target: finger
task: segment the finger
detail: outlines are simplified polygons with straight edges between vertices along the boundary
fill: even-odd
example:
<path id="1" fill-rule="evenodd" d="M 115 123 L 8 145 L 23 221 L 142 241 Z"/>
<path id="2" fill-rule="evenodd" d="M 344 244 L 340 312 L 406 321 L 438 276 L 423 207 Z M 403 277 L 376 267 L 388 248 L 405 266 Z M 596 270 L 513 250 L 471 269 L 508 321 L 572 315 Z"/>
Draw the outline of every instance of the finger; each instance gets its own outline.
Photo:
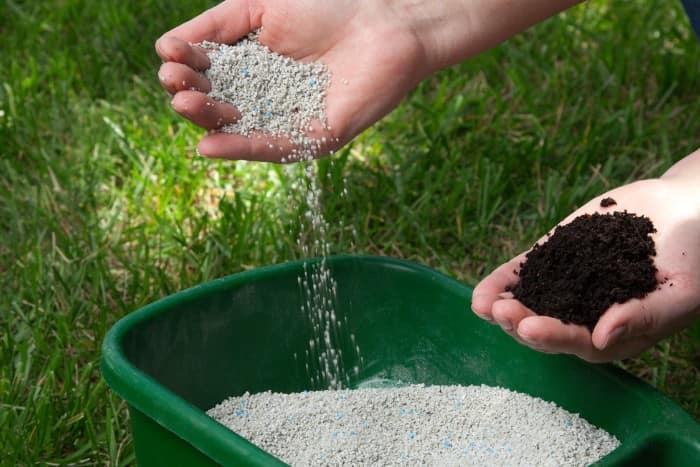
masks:
<path id="1" fill-rule="evenodd" d="M 239 160 L 245 160 L 267 162 L 287 162 L 286 158 L 294 147 L 287 138 L 277 138 L 258 133 L 248 136 L 230 133 L 214 133 L 206 136 L 201 140 L 198 146 L 199 154 L 206 157 Z"/>
<path id="2" fill-rule="evenodd" d="M 535 314 L 516 299 L 502 299 L 494 302 L 491 309 L 491 315 L 495 322 L 500 325 L 504 332 L 508 333 L 515 338 L 518 338 L 517 333 L 515 331 L 522 320 Z"/>
<path id="3" fill-rule="evenodd" d="M 585 326 L 572 324 L 565 324 L 558 319 L 546 316 L 533 316 L 522 319 L 517 328 L 517 334 L 526 344 L 538 350 L 546 351 L 554 353 L 562 353 L 573 354 L 590 361 L 595 358 L 595 352 L 591 340 L 591 334 Z"/>
<path id="4" fill-rule="evenodd" d="M 687 311 L 694 309 L 696 305 L 694 295 L 688 291 L 693 287 L 688 284 L 685 277 L 676 276 L 661 286 L 659 290 L 654 291 L 642 299 L 633 299 L 621 304 L 614 304 L 602 315 L 593 332 L 593 342 L 596 348 L 605 349 L 612 346 L 618 341 L 633 337 L 653 337 L 657 340 L 668 335 L 689 324 L 695 316 Z"/>
<path id="5" fill-rule="evenodd" d="M 156 43 L 156 51 L 162 60 L 166 62 L 176 62 L 186 65 L 195 70 L 205 70 L 210 66 L 210 62 L 205 50 L 200 47 L 194 46 L 182 39 L 174 36 L 169 36 L 160 38 Z"/>
<path id="6" fill-rule="evenodd" d="M 654 345 L 658 340 L 648 336 L 639 336 L 637 337 L 624 337 L 602 350 L 595 350 L 593 356 L 589 361 L 598 363 L 624 359 L 637 356 Z"/>
<path id="7" fill-rule="evenodd" d="M 261 26 L 262 8 L 256 1 L 254 6 L 245 0 L 224 1 L 164 34 L 163 37 L 174 36 L 193 43 L 200 42 L 205 40 L 227 44 L 232 43 Z"/>
<path id="8" fill-rule="evenodd" d="M 158 74 L 159 80 L 164 89 L 172 95 L 180 91 L 189 90 L 195 90 L 204 93 L 208 93 L 211 89 L 211 85 L 208 79 L 196 72 L 191 68 L 183 64 L 174 62 L 166 62 L 161 65 Z"/>
<path id="9" fill-rule="evenodd" d="M 502 330 L 508 334 L 519 343 L 532 348 L 538 351 L 548 353 L 558 353 L 541 347 L 536 347 L 525 341 L 519 336 L 517 330 L 521 321 L 529 317 L 537 316 L 534 312 L 517 300 L 511 299 L 504 299 L 494 302 L 492 309 L 492 315 L 493 321 L 500 325 Z"/>
<path id="10" fill-rule="evenodd" d="M 195 91 L 181 91 L 174 95 L 172 102 L 172 106 L 177 112 L 197 125 L 206 129 L 212 130 L 233 123 L 239 119 L 240 115 L 236 109 L 230 105 L 213 100 L 205 94 Z"/>
<path id="11" fill-rule="evenodd" d="M 518 280 L 518 272 L 520 268 L 520 263 L 524 261 L 526 253 L 523 253 L 500 266 L 493 271 L 476 286 L 472 295 L 472 308 L 473 312 L 483 319 L 492 320 L 491 310 L 493 303 L 502 298 L 501 295 L 505 292 L 507 287 L 515 284 Z"/>
<path id="12" fill-rule="evenodd" d="M 199 153 L 205 157 L 222 158 L 228 159 L 285 163 L 303 161 L 324 156 L 339 144 L 337 139 L 333 138 L 328 130 L 324 130 L 318 122 L 312 122 L 310 130 L 306 132 L 304 147 L 297 147 L 286 137 L 274 137 L 260 132 L 247 136 L 229 133 L 216 133 L 205 136 L 199 143 L 198 148 Z"/>
<path id="13" fill-rule="evenodd" d="M 571 354 L 592 363 L 604 363 L 637 355 L 652 345 L 656 341 L 647 336 L 635 337 L 624 337 L 603 350 L 597 349 L 592 343 L 591 334 L 585 326 L 562 323 L 554 318 L 541 316 L 524 318 L 518 327 L 517 332 L 524 343 L 535 350 L 547 353 L 562 353 Z"/>

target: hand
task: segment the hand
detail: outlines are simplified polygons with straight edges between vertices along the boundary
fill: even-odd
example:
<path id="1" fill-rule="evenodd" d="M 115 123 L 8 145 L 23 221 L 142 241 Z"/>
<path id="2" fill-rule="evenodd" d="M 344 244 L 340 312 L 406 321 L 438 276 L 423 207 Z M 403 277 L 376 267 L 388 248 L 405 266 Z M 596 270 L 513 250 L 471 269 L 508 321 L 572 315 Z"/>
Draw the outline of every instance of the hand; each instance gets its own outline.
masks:
<path id="1" fill-rule="evenodd" d="M 321 149 L 320 157 L 343 145 L 394 108 L 407 92 L 429 73 L 425 62 L 421 43 L 406 21 L 384 1 L 328 0 L 291 1 L 287 0 L 228 0 L 168 32 L 156 42 L 156 50 L 164 62 L 158 73 L 162 86 L 173 95 L 172 104 L 176 111 L 196 124 L 208 130 L 213 130 L 235 121 L 239 115 L 233 106 L 211 100 L 206 94 L 210 89 L 209 81 L 198 72 L 209 67 L 209 60 L 201 48 L 189 44 L 205 40 L 230 44 L 262 26 L 260 41 L 274 51 L 301 61 L 320 61 L 328 67 L 333 76 L 327 94 L 327 130 L 316 129 L 308 135 L 319 140 L 324 136 L 329 143 Z M 201 140 L 197 149 L 204 156 L 279 162 L 292 148 L 288 141 L 275 141 L 275 149 L 270 149 L 266 138 L 247 138 L 240 135 L 211 132 Z M 277 149 L 281 144 L 285 147 L 284 153 Z"/>
<path id="2" fill-rule="evenodd" d="M 434 71 L 470 58 L 540 21 L 579 2 L 579 0 L 494 0 L 475 2 L 460 0 L 248 0 L 228 0 L 165 34 L 156 42 L 156 50 L 164 62 L 159 73 L 161 84 L 174 96 L 172 104 L 176 111 L 208 131 L 236 121 L 239 115 L 233 106 L 212 101 L 205 95 L 210 89 L 210 83 L 198 73 L 210 65 L 204 50 L 189 44 L 205 40 L 230 44 L 263 26 L 260 41 L 275 52 L 303 61 L 320 61 L 328 67 L 333 76 L 327 95 L 326 111 L 328 130 L 315 129 L 307 136 L 328 141 L 317 156 L 322 156 L 340 147 L 393 109 L 410 89 Z M 278 161 L 287 156 L 292 147 L 288 142 L 274 141 L 273 147 L 284 146 L 284 152 L 269 148 L 270 140 L 223 133 L 211 133 L 201 140 L 198 149 L 201 155 L 237 159 Z"/>
<path id="3" fill-rule="evenodd" d="M 505 292 L 507 286 L 512 285 L 519 279 L 513 273 L 525 259 L 525 252 L 496 269 L 475 288 L 471 308 L 480 317 L 498 325 L 516 340 L 538 351 L 553 353 L 569 353 L 591 362 L 603 362 L 630 357 L 640 353 L 661 339 L 688 325 L 699 315 L 700 299 L 700 200 L 696 182 L 688 183 L 688 177 L 679 177 L 680 170 L 671 170 L 663 178 L 636 182 L 611 191 L 592 200 L 565 219 L 563 225 L 583 214 L 596 212 L 626 211 L 649 217 L 658 231 L 653 236 L 658 254 L 654 258 L 658 279 L 662 284 L 644 298 L 613 305 L 603 314 L 592 333 L 585 326 L 563 323 L 555 318 L 537 315 Z M 611 196 L 618 205 L 601 209 L 600 199 Z M 689 156 L 686 166 L 693 169 Z M 690 172 L 690 179 L 698 177 Z M 694 159 L 700 159 L 699 151 Z"/>

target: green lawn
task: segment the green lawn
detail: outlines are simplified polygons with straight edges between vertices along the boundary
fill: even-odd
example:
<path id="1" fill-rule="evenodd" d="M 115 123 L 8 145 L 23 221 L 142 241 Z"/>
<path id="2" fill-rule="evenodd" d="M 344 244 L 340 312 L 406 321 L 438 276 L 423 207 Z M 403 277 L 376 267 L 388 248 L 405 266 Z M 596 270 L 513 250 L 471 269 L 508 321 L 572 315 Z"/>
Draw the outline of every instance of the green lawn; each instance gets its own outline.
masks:
<path id="1" fill-rule="evenodd" d="M 3 465 L 54 464 L 129 464 L 134 460 L 126 406 L 101 380 L 98 364 L 101 341 L 112 323 L 130 312 L 171 292 L 245 269 L 298 257 L 295 216 L 283 214 L 293 171 L 273 165 L 204 161 L 193 151 L 201 132 L 174 114 L 155 77 L 159 63 L 151 44 L 161 33 L 211 4 L 206 1 L 185 2 L 15 1 L 0 2 L 0 402 L 0 449 Z M 384 254 L 418 261 L 473 285 L 496 265 L 524 249 L 560 219 L 593 196 L 628 181 L 660 175 L 672 163 L 700 146 L 700 49 L 678 2 L 636 0 L 621 2 L 592 1 L 536 27 L 472 61 L 444 71 L 424 82 L 397 110 L 331 159 L 319 164 L 326 216 L 332 227 L 333 251 Z M 700 325 L 695 325 L 637 358 L 619 364 L 658 387 L 700 419 Z"/>

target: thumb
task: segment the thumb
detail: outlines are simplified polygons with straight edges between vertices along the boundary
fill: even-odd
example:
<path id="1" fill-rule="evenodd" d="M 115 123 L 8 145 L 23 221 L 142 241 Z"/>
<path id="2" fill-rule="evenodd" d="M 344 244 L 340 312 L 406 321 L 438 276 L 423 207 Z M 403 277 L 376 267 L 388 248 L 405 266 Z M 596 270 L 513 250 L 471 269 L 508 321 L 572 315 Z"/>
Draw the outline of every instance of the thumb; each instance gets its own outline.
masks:
<path id="1" fill-rule="evenodd" d="M 593 345 L 599 350 L 603 350 L 609 348 L 624 338 L 635 337 L 654 334 L 658 327 L 658 323 L 656 310 L 650 300 L 644 299 L 633 299 L 621 304 L 614 304 L 604 313 L 594 329 L 592 336 Z"/>
<path id="2" fill-rule="evenodd" d="M 221 3 L 209 9 L 192 19 L 167 32 L 163 36 L 173 36 L 189 42 L 200 42 L 206 40 L 228 44 L 236 41 L 261 25 L 262 7 L 252 5 L 248 0 L 229 0 Z"/>
<path id="3" fill-rule="evenodd" d="M 700 299 L 696 291 L 697 287 L 677 274 L 673 281 L 678 285 L 674 287 L 663 285 L 642 299 L 632 299 L 622 304 L 614 304 L 601 317 L 592 334 L 592 340 L 595 347 L 600 350 L 607 349 L 622 338 L 644 337 L 653 342 L 673 333 L 689 325 L 700 313 L 698 306 Z"/>

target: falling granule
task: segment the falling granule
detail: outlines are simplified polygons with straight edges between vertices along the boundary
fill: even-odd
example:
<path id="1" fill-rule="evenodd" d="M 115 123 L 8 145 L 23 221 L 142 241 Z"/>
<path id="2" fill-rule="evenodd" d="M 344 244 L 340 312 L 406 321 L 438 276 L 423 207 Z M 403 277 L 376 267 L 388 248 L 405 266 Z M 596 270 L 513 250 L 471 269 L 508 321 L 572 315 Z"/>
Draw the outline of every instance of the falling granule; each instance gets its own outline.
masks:
<path id="1" fill-rule="evenodd" d="M 348 372 L 344 370 L 348 362 L 360 363 L 359 347 L 353 343 L 347 356 L 340 349 L 345 348 L 354 336 L 342 324 L 342 317 L 336 311 L 337 284 L 324 260 L 330 254 L 329 227 L 322 213 L 321 190 L 317 182 L 316 166 L 310 162 L 318 155 L 320 148 L 329 141 L 325 136 L 318 140 L 308 136 L 307 131 L 314 123 L 326 129 L 325 98 L 331 75 L 323 64 L 300 62 L 273 52 L 259 42 L 257 33 L 253 33 L 232 45 L 204 42 L 198 45 L 206 49 L 211 64 L 204 74 L 211 84 L 209 96 L 216 100 L 229 103 L 237 108 L 242 117 L 236 122 L 219 130 L 255 138 L 259 132 L 274 137 L 287 137 L 295 149 L 281 161 L 286 162 L 307 162 L 292 175 L 299 180 L 292 185 L 288 201 L 291 208 L 299 203 L 306 211 L 300 222 L 300 232 L 297 242 L 304 257 L 323 259 L 319 262 L 305 266 L 299 284 L 302 301 L 302 313 L 306 318 L 313 337 L 304 355 L 310 383 L 315 388 L 339 389 L 350 385 L 351 380 L 357 377 L 357 371 Z M 271 141 L 267 146 L 274 149 Z"/>
<path id="2" fill-rule="evenodd" d="M 259 447 L 291 465 L 480 465 L 585 466 L 597 461 L 619 446 L 619 441 L 613 436 L 551 402 L 498 387 L 482 386 L 429 386 L 416 385 L 398 388 L 379 388 L 337 391 L 317 391 L 291 394 L 265 393 L 229 398 L 206 413 Z"/>

